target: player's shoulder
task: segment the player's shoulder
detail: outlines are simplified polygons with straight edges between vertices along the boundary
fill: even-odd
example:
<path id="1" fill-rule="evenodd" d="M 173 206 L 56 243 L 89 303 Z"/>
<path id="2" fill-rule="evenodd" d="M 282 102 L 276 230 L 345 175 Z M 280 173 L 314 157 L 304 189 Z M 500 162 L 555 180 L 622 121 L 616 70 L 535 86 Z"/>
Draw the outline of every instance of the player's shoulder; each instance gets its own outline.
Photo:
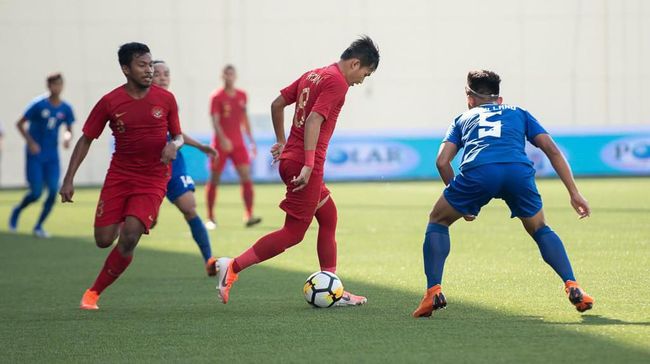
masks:
<path id="1" fill-rule="evenodd" d="M 45 104 L 47 102 L 48 96 L 47 94 L 41 94 L 37 96 L 33 98 L 32 98 L 28 104 L 27 108 L 30 108 L 36 106 L 41 106 Z"/>
<path id="2" fill-rule="evenodd" d="M 217 88 L 211 93 L 210 98 L 213 99 L 219 99 L 224 97 L 225 93 L 224 89 L 222 88 Z"/>
<path id="3" fill-rule="evenodd" d="M 105 94 L 104 94 L 100 100 L 100 102 L 109 102 L 116 99 L 122 98 L 129 95 L 126 92 L 124 83 Z"/>

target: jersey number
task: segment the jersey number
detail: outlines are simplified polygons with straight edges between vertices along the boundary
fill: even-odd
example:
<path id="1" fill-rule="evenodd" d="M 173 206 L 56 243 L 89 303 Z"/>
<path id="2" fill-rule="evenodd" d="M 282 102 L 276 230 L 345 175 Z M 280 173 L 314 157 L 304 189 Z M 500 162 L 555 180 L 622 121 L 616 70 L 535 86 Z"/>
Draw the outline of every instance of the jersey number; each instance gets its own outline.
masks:
<path id="1" fill-rule="evenodd" d="M 188 188 L 188 186 L 193 185 L 194 185 L 194 182 L 192 177 L 188 175 L 182 175 L 184 176 L 180 176 L 180 178 L 184 186 L 184 188 Z"/>
<path id="2" fill-rule="evenodd" d="M 56 127 L 57 121 L 58 121 L 56 117 L 50 117 L 49 119 L 48 117 L 47 128 L 50 129 L 54 129 Z"/>
<path id="3" fill-rule="evenodd" d="M 483 138 L 489 136 L 497 138 L 501 138 L 501 127 L 502 125 L 500 120 L 493 121 L 489 121 L 486 119 L 495 115 L 501 115 L 502 111 L 497 111 L 499 112 L 481 113 L 479 117 L 478 128 L 478 139 Z"/>
<path id="4" fill-rule="evenodd" d="M 294 124 L 297 128 L 301 128 L 305 122 L 305 107 L 306 107 L 310 92 L 310 88 L 306 86 L 301 92 L 297 102 L 297 107 L 294 119 Z"/>

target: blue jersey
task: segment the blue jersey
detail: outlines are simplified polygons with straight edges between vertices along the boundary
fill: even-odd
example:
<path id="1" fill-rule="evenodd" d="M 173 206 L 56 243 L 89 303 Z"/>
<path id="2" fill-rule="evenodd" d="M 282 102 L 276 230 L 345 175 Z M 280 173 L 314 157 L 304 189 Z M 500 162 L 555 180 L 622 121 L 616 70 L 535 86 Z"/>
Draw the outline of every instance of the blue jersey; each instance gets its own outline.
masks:
<path id="1" fill-rule="evenodd" d="M 460 170 L 464 171 L 484 164 L 501 163 L 524 163 L 532 167 L 531 162 L 525 153 L 525 143 L 526 139 L 533 144 L 534 137 L 546 131 L 529 112 L 516 106 L 492 104 L 485 104 L 467 111 L 456 118 L 451 124 L 443 141 L 451 142 L 457 145 L 458 149 L 464 148 Z"/>
<path id="2" fill-rule="evenodd" d="M 29 121 L 29 128 L 28 133 L 41 148 L 40 157 L 44 159 L 58 159 L 58 132 L 59 128 L 62 124 L 71 125 L 75 120 L 72 108 L 67 102 L 63 101 L 57 106 L 52 105 L 47 96 L 40 96 L 35 99 L 30 104 L 24 114 L 24 118 Z"/>

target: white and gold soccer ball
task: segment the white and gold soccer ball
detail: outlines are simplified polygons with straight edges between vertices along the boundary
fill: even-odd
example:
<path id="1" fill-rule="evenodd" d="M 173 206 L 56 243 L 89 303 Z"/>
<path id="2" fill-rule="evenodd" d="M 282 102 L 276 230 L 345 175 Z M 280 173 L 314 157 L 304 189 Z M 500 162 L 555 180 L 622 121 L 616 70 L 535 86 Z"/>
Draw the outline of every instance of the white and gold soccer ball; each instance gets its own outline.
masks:
<path id="1" fill-rule="evenodd" d="M 309 276 L 306 281 L 303 288 L 304 296 L 307 302 L 314 307 L 325 308 L 333 306 L 338 301 L 342 298 L 344 291 L 343 285 L 340 279 L 333 273 L 325 271 L 319 271 Z"/>

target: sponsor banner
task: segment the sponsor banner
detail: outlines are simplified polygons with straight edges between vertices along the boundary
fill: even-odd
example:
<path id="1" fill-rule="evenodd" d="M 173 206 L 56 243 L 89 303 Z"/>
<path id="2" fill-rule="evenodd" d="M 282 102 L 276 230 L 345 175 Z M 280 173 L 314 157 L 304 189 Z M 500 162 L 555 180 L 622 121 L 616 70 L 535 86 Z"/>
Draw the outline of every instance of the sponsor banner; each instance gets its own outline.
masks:
<path id="1" fill-rule="evenodd" d="M 325 168 L 327 181 L 439 179 L 435 164 L 435 159 L 443 136 L 427 135 L 415 133 L 408 135 L 385 132 L 380 135 L 367 136 L 363 135 L 335 135 L 330 144 Z M 627 130 L 623 133 L 580 134 L 580 130 L 573 130 L 569 133 L 552 135 L 569 162 L 575 175 L 580 176 L 613 176 L 650 175 L 650 128 L 635 130 Z M 271 137 L 259 137 L 257 141 L 258 147 L 258 155 L 252 162 L 251 168 L 253 180 L 266 182 L 279 181 L 277 165 L 272 165 L 269 150 L 274 141 Z M 207 158 L 199 150 L 185 146 L 182 150 L 185 158 L 189 174 L 198 182 L 205 182 L 209 177 L 209 166 Z M 543 152 L 529 144 L 526 151 L 529 157 L 533 162 L 538 176 L 555 176 L 555 172 Z M 222 175 L 222 182 L 236 182 L 239 177 L 229 161 Z M 460 152 L 453 164 L 456 171 L 460 158 Z M 206 142 L 211 138 L 206 136 L 198 136 L 199 140 Z"/>

